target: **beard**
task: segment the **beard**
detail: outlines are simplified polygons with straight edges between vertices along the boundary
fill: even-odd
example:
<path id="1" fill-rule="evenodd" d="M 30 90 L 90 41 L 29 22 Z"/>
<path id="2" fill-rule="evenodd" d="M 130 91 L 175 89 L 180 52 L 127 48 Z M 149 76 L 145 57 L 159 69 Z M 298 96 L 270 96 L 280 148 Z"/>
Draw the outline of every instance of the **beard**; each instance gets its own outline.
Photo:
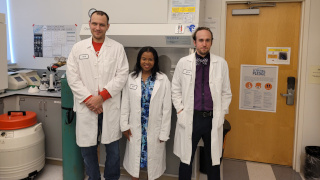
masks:
<path id="1" fill-rule="evenodd" d="M 197 49 L 197 53 L 200 55 L 204 56 L 208 54 L 209 53 L 209 49 L 204 49 L 206 50 L 202 49 Z"/>

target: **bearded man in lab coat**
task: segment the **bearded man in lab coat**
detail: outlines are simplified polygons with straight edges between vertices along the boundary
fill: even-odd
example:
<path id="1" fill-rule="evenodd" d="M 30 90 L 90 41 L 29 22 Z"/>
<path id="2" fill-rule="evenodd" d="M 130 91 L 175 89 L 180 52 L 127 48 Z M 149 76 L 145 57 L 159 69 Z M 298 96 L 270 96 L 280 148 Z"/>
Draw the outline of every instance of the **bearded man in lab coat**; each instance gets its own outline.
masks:
<path id="1" fill-rule="evenodd" d="M 89 180 L 96 180 L 101 179 L 100 175 L 97 152 L 98 138 L 100 134 L 102 144 L 105 144 L 106 150 L 106 158 L 104 176 L 105 180 L 112 180 L 119 179 L 120 172 L 119 140 L 121 137 L 120 124 L 120 93 L 126 83 L 128 75 L 128 61 L 123 47 L 120 43 L 108 38 L 105 34 L 110 25 L 108 15 L 102 11 L 94 11 L 90 18 L 89 25 L 91 30 L 92 36 L 75 44 L 69 56 L 67 64 L 67 79 L 74 96 L 74 110 L 77 114 L 76 135 L 77 143 L 80 147 Z"/>
<path id="2" fill-rule="evenodd" d="M 222 154 L 223 129 L 224 117 L 228 110 L 229 105 L 231 101 L 231 93 L 228 68 L 227 62 L 222 58 L 210 53 L 213 38 L 211 30 L 205 27 L 198 27 L 195 31 L 193 35 L 194 44 L 196 48 L 196 52 L 188 56 L 181 58 L 178 63 L 175 70 L 172 81 L 172 100 L 177 112 L 177 122 L 174 143 L 174 153 L 180 158 L 179 179 L 184 180 L 190 180 L 192 172 L 192 164 L 197 146 L 200 139 L 203 138 L 206 161 L 207 175 L 210 180 L 220 180 L 220 158 Z"/>

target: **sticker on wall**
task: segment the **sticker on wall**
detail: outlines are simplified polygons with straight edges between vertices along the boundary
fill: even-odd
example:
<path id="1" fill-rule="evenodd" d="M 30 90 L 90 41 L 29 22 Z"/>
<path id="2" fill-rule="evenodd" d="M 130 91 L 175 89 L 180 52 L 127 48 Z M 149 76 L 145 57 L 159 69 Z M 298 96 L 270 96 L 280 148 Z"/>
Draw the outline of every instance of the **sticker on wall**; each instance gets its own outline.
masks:
<path id="1" fill-rule="evenodd" d="M 192 34 L 194 32 L 196 27 L 195 26 L 194 24 L 189 25 L 191 26 L 187 26 L 187 27 Z"/>
<path id="2" fill-rule="evenodd" d="M 185 29 L 184 25 L 178 24 L 180 25 L 176 25 L 175 30 L 175 34 L 183 34 Z"/>
<path id="3" fill-rule="evenodd" d="M 277 64 L 290 65 L 290 60 L 291 48 L 289 47 L 267 47 L 266 58 L 266 64 Z"/>

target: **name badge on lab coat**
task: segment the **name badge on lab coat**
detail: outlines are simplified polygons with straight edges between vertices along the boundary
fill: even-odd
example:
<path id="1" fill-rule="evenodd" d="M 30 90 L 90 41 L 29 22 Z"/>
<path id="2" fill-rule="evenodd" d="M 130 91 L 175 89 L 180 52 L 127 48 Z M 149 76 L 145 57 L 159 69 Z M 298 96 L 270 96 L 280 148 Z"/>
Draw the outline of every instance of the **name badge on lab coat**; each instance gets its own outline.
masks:
<path id="1" fill-rule="evenodd" d="M 184 69 L 183 72 L 183 74 L 188 75 L 192 76 L 190 75 L 192 75 L 192 71 L 190 70 L 188 70 Z"/>
<path id="2" fill-rule="evenodd" d="M 87 54 L 83 54 L 79 55 L 79 59 L 81 60 L 90 58 L 89 57 L 89 55 Z"/>
<path id="3" fill-rule="evenodd" d="M 135 90 L 137 89 L 137 85 L 131 84 L 130 84 L 129 88 Z"/>

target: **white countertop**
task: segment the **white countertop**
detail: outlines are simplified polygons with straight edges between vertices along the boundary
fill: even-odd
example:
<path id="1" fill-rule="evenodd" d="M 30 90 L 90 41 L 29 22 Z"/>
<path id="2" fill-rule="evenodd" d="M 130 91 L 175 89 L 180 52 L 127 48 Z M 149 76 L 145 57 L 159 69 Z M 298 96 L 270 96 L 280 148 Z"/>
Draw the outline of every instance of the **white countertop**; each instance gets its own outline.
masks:
<path id="1" fill-rule="evenodd" d="M 0 94 L 0 98 L 16 95 L 23 95 L 34 96 L 51 97 L 57 97 L 61 98 L 61 91 L 56 92 L 56 91 L 51 92 L 47 91 L 41 91 L 37 93 L 28 93 L 29 87 L 26 88 L 18 90 L 7 90 L 6 93 L 2 93 Z"/>

